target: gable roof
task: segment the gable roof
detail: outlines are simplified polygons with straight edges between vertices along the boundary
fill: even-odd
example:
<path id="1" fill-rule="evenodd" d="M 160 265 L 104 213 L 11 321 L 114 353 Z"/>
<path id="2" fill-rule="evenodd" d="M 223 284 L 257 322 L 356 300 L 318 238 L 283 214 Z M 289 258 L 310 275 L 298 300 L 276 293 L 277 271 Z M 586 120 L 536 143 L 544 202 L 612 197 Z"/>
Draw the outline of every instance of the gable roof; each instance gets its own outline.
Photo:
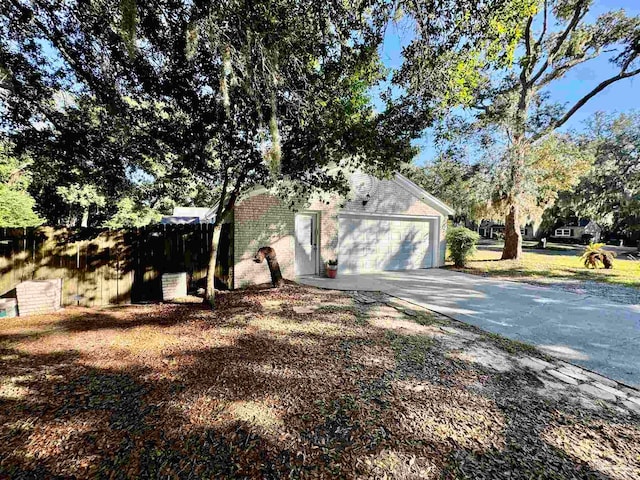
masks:
<path id="1" fill-rule="evenodd" d="M 395 182 L 397 183 L 416 196 L 421 200 L 445 215 L 454 215 L 455 211 L 443 202 L 407 178 L 399 173 L 395 173 Z"/>
<path id="2" fill-rule="evenodd" d="M 392 181 L 412 194 L 419 199 L 439 212 L 446 216 L 455 214 L 454 210 L 443 202 L 401 174 L 396 172 Z M 174 207 L 173 217 L 198 217 L 201 223 L 208 221 L 212 222 L 215 218 L 215 213 L 217 210 L 217 204 L 212 207 Z M 258 185 L 246 192 L 238 198 L 238 203 L 256 195 L 271 193 L 267 188 Z"/>

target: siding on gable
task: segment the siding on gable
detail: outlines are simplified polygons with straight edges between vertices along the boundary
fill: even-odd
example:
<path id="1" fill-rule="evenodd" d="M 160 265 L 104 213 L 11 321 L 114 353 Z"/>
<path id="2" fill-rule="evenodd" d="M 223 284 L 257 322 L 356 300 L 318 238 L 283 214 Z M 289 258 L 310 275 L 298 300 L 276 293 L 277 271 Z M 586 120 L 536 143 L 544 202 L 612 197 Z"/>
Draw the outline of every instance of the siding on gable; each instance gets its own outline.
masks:
<path id="1" fill-rule="evenodd" d="M 372 189 L 373 191 L 368 201 L 363 206 L 363 201 L 360 199 L 351 200 L 346 202 L 343 210 L 348 212 L 361 213 L 397 214 L 414 215 L 425 215 L 442 216 L 442 213 L 438 211 L 418 198 L 394 180 L 377 180 Z"/>

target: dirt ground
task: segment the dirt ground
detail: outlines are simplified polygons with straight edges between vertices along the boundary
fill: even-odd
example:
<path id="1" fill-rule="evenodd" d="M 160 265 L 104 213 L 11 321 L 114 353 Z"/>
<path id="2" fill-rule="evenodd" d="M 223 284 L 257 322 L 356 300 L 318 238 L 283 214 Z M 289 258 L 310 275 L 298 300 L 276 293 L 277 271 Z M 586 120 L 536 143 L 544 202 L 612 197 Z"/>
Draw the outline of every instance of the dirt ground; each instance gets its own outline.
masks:
<path id="1" fill-rule="evenodd" d="M 531 347 L 494 336 L 378 295 L 352 295 L 291 285 L 279 290 L 263 288 L 219 294 L 217 310 L 212 311 L 199 304 L 167 304 L 98 309 L 69 308 L 53 315 L 0 320 L 0 478 L 428 478 L 511 479 L 524 478 L 640 479 L 640 416 L 633 403 L 598 399 L 544 372 L 545 359 Z"/>

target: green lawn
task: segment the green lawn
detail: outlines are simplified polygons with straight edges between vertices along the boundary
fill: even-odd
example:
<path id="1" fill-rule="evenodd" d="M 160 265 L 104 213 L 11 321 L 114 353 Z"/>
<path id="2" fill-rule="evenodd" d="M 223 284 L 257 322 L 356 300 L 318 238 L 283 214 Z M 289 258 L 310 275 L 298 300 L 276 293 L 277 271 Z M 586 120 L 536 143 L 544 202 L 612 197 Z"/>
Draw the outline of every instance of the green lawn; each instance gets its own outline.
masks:
<path id="1" fill-rule="evenodd" d="M 544 253 L 525 251 L 520 261 L 500 261 L 501 252 L 490 250 L 478 250 L 467 267 L 460 270 L 470 273 L 490 276 L 509 277 L 517 279 L 528 280 L 568 279 L 597 281 L 640 288 L 640 261 L 636 261 L 619 258 L 615 260 L 613 270 L 602 269 L 596 270 L 584 268 L 580 260 L 580 251 L 572 255 L 566 252 L 549 251 Z"/>

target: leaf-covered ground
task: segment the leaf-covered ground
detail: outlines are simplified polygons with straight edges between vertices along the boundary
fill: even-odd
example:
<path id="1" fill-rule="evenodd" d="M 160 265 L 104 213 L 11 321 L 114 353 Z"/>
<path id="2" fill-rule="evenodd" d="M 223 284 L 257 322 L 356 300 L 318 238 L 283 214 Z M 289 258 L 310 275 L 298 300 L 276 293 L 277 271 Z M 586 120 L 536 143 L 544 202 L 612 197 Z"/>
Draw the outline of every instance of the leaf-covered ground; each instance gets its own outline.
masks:
<path id="1" fill-rule="evenodd" d="M 534 354 L 530 348 L 474 330 L 429 313 L 391 308 L 382 297 L 364 304 L 348 295 L 292 285 L 280 290 L 259 289 L 221 294 L 217 312 L 195 304 L 134 306 L 97 310 L 71 308 L 54 315 L 0 321 L 0 478 L 452 478 L 487 479 L 541 478 L 640 479 L 640 418 L 636 413 L 590 399 L 520 366 L 517 357 Z"/>

